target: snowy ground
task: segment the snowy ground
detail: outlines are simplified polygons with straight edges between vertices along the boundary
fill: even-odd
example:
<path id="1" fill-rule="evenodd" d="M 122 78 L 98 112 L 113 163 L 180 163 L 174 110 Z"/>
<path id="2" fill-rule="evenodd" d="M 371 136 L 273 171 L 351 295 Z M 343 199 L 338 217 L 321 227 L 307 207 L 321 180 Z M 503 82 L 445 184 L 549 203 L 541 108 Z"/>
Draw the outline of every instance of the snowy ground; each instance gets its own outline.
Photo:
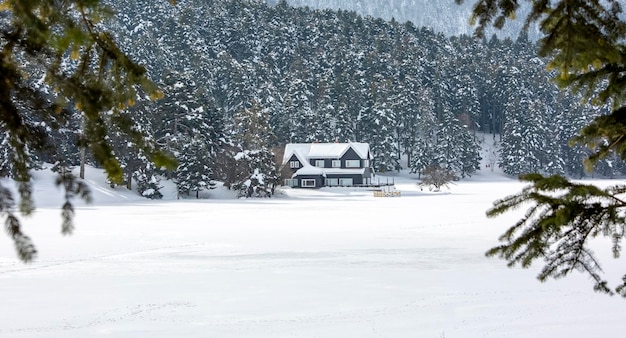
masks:
<path id="1" fill-rule="evenodd" d="M 236 200 L 215 191 L 211 199 L 148 201 L 122 189 L 112 190 L 102 184 L 100 173 L 91 169 L 87 176 L 94 192 L 95 203 L 78 207 L 75 235 L 61 236 L 57 193 L 46 174 L 39 174 L 36 195 L 39 208 L 35 216 L 24 220 L 25 230 L 34 240 L 41 254 L 36 262 L 26 265 L 17 261 L 9 238 L 0 235 L 0 337 L 411 337 L 571 337 L 619 337 L 624 336 L 625 300 L 593 293 L 591 280 L 579 273 L 565 279 L 540 283 L 535 278 L 536 270 L 509 269 L 501 259 L 485 258 L 484 251 L 497 243 L 497 238 L 523 211 L 493 220 L 483 216 L 494 200 L 520 190 L 521 184 L 498 175 L 484 173 L 455 185 L 446 193 L 421 192 L 410 176 L 395 177 L 401 197 L 375 198 L 370 190 L 342 188 L 315 190 L 286 189 L 279 198 Z M 607 274 L 618 275 L 624 262 L 610 259 L 608 251 L 605 256 Z"/>

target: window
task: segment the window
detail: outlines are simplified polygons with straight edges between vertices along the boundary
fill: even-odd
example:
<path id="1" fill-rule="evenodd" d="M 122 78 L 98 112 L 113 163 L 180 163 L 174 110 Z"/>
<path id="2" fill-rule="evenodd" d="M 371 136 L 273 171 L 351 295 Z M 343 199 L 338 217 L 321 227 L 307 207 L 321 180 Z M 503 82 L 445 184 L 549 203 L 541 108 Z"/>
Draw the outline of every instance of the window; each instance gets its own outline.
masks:
<path id="1" fill-rule="evenodd" d="M 290 161 L 290 168 L 299 168 L 300 166 L 300 165 L 299 161 Z"/>
<path id="2" fill-rule="evenodd" d="M 353 179 L 351 178 L 340 178 L 339 181 L 339 185 L 342 186 L 352 186 L 353 184 Z"/>
<path id="3" fill-rule="evenodd" d="M 316 185 L 315 179 L 302 179 L 301 182 L 301 187 L 315 187 Z"/>
<path id="4" fill-rule="evenodd" d="M 332 168 L 341 168 L 341 160 L 332 160 Z"/>
<path id="5" fill-rule="evenodd" d="M 338 186 L 339 184 L 339 180 L 336 178 L 327 178 L 326 181 L 326 185 L 329 186 Z"/>
<path id="6" fill-rule="evenodd" d="M 285 178 L 284 185 L 289 187 L 293 187 L 297 186 L 298 182 L 298 180 L 296 179 L 286 179 Z"/>
<path id="7" fill-rule="evenodd" d="M 370 160 L 363 160 L 363 167 L 366 168 L 370 167 Z"/>
<path id="8" fill-rule="evenodd" d="M 323 160 L 316 160 L 315 162 L 315 166 L 318 167 L 324 168 L 325 164 L 325 161 Z"/>
<path id="9" fill-rule="evenodd" d="M 345 161 L 346 165 L 346 168 L 359 168 L 360 166 L 360 160 L 347 160 Z"/>

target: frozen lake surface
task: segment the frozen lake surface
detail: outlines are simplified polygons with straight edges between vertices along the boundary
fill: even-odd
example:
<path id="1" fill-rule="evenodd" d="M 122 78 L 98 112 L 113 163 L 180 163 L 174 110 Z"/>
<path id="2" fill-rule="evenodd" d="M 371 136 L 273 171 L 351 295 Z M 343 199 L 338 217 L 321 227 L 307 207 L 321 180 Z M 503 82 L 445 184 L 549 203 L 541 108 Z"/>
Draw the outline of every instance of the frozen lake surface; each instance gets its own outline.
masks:
<path id="1" fill-rule="evenodd" d="M 396 187 L 403 196 L 391 198 L 373 197 L 371 190 L 343 188 L 315 190 L 288 189 L 278 198 L 237 200 L 215 195 L 212 199 L 148 201 L 119 190 L 111 191 L 92 180 L 95 204 L 78 206 L 75 234 L 65 237 L 60 234 L 60 214 L 54 191 L 41 180 L 37 196 L 40 207 L 34 216 L 23 220 L 26 233 L 33 238 L 39 251 L 39 259 L 29 265 L 17 262 L 12 244 L 6 235 L 0 237 L 0 337 L 447 337 L 550 337 L 618 337 L 624 334 L 626 300 L 594 293 L 590 279 L 577 272 L 562 280 L 539 283 L 535 278 L 539 266 L 528 270 L 507 268 L 504 261 L 483 256 L 485 251 L 498 243 L 496 238 L 524 212 L 487 220 L 484 213 L 496 199 L 520 191 L 521 183 L 494 175 L 460 182 L 444 193 L 421 192 L 410 177 L 396 178 Z M 613 260 L 597 246 L 605 261 L 607 274 L 619 276 L 622 261 Z"/>

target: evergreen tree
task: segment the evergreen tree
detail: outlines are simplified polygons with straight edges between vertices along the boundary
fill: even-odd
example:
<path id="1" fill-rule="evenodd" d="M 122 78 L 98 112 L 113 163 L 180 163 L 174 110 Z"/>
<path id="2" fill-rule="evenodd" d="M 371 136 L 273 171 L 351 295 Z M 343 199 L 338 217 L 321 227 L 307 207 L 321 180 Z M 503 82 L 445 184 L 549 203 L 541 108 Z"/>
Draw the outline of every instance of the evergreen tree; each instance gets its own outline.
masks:
<path id="1" fill-rule="evenodd" d="M 461 125 L 461 122 L 448 111 L 444 111 L 438 130 L 437 144 L 434 159 L 434 163 L 450 171 L 459 177 L 464 177 L 473 174 L 478 169 L 480 158 L 479 152 L 480 150 L 479 146 L 466 125 Z"/>
<path id="2" fill-rule="evenodd" d="M 275 137 L 268 123 L 268 113 L 261 108 L 255 101 L 251 108 L 243 110 L 234 116 L 232 140 L 236 143 L 239 150 L 234 157 L 238 174 L 234 177 L 238 180 L 231 183 L 231 187 L 238 191 L 240 197 L 265 197 L 273 194 L 279 178 L 273 152 L 271 150 Z"/>
<path id="3" fill-rule="evenodd" d="M 207 146 L 206 139 L 197 135 L 185 144 L 181 150 L 181 154 L 178 158 L 179 165 L 176 171 L 176 181 L 179 194 L 189 194 L 194 191 L 196 198 L 199 198 L 199 192 L 206 189 L 210 189 L 214 188 L 215 184 L 212 180 L 213 168 L 212 170 L 213 161 L 210 160 L 215 156 Z"/>
<path id="4" fill-rule="evenodd" d="M 546 164 L 544 160 L 547 156 L 547 145 L 545 139 L 546 134 L 545 123 L 541 123 L 545 114 L 544 107 L 538 99 L 526 98 L 518 98 L 511 101 L 508 106 L 511 107 L 506 116 L 501 146 L 501 156 L 499 165 L 505 173 L 515 176 L 522 174 L 537 172 L 547 172 Z"/>
<path id="5" fill-rule="evenodd" d="M 132 177 L 137 184 L 137 190 L 140 195 L 150 199 L 161 199 L 163 196 L 160 190 L 163 186 L 160 186 L 160 178 L 156 169 L 150 165 L 146 167 L 141 167 L 134 171 Z"/>
<path id="6" fill-rule="evenodd" d="M 407 156 L 407 166 L 411 166 L 413 152 L 416 139 L 420 131 L 418 127 L 419 121 L 423 118 L 420 109 L 420 96 L 426 101 L 421 94 L 424 90 L 420 82 L 422 77 L 424 76 L 421 64 L 422 60 L 420 54 L 424 52 L 419 48 L 416 37 L 410 33 L 415 29 L 412 25 L 408 25 L 407 30 L 403 34 L 399 34 L 395 46 L 394 59 L 396 62 L 394 69 L 395 73 L 393 77 L 398 82 L 394 88 L 392 100 L 393 104 L 393 109 L 397 112 L 396 117 L 396 130 L 399 146 L 399 150 L 402 154 Z"/>
<path id="7" fill-rule="evenodd" d="M 350 98 L 351 84 L 350 77 L 345 70 L 341 70 L 334 82 L 333 95 L 331 98 L 332 102 L 331 103 L 335 111 L 332 121 L 331 129 L 332 133 L 329 141 L 348 142 L 346 141 L 356 140 L 354 128 L 355 126 L 354 120 L 352 117 L 351 108 L 353 107 L 353 103 Z"/>
<path id="8" fill-rule="evenodd" d="M 368 105 L 363 112 L 361 122 L 367 129 L 365 141 L 369 142 L 374 159 L 373 165 L 376 171 L 381 172 L 391 171 L 400 169 L 399 160 L 399 150 L 398 150 L 395 136 L 396 130 L 395 125 L 396 117 L 392 107 L 390 92 L 390 88 L 391 84 L 378 73 L 372 81 Z"/>
<path id="9" fill-rule="evenodd" d="M 115 154 L 115 159 L 119 162 L 123 175 L 120 180 L 107 179 L 110 186 L 125 185 L 127 189 L 131 190 L 135 188 L 133 184 L 138 171 L 146 172 L 147 171 L 151 174 L 156 171 L 156 167 L 145 152 L 137 148 L 137 140 L 121 130 L 116 126 L 114 118 L 124 118 L 129 120 L 134 116 L 133 124 L 131 130 L 135 133 L 142 135 L 141 142 L 149 142 L 152 144 L 157 144 L 152 122 L 148 111 L 155 108 L 152 101 L 140 98 L 124 111 L 114 115 L 105 116 L 104 120 L 109 129 L 107 138 Z M 87 130 L 81 133 L 81 135 L 88 132 Z"/>
<path id="10" fill-rule="evenodd" d="M 209 96 L 209 92 L 204 86 L 189 78 L 189 74 L 170 73 L 164 78 L 166 98 L 159 103 L 160 118 L 153 123 L 158 142 L 176 157 L 179 163 L 175 175 L 179 193 L 188 195 L 190 191 L 195 191 L 197 196 L 199 191 L 212 186 L 210 179 L 213 169 L 214 158 L 224 139 L 223 128 L 223 119 L 213 100 Z"/>
<path id="11" fill-rule="evenodd" d="M 287 93 L 284 102 L 284 115 L 287 120 L 288 131 L 287 140 L 292 143 L 302 143 L 318 141 L 315 134 L 316 129 L 316 123 L 319 121 L 316 116 L 311 103 L 312 94 L 307 83 L 302 79 L 293 74 L 294 77 L 289 77 L 289 84 Z"/>
<path id="12" fill-rule="evenodd" d="M 408 147 L 411 151 L 408 162 L 412 173 L 416 173 L 420 174 L 427 167 L 436 163 L 436 149 L 437 145 L 436 138 L 438 126 L 438 122 L 435 115 L 435 110 L 434 97 L 430 88 L 424 88 L 419 91 L 418 96 L 420 101 L 418 117 L 412 121 L 413 125 L 407 130 L 412 130 L 413 139 Z"/>

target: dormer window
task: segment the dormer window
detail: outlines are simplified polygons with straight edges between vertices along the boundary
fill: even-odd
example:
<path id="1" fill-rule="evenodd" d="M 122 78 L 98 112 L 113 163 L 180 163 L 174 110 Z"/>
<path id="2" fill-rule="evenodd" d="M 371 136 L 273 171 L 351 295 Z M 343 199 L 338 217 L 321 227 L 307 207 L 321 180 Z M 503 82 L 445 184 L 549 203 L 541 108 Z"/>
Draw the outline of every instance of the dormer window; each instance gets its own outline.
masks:
<path id="1" fill-rule="evenodd" d="M 300 168 L 300 162 L 298 161 L 290 161 L 290 168 L 295 169 Z"/>
<path id="2" fill-rule="evenodd" d="M 315 160 L 315 166 L 317 167 L 324 168 L 325 164 L 325 161 L 323 160 Z"/>
<path id="3" fill-rule="evenodd" d="M 341 168 L 341 160 L 332 160 L 332 168 Z"/>
<path id="4" fill-rule="evenodd" d="M 359 168 L 360 166 L 360 160 L 346 160 L 345 163 L 346 168 Z"/>

